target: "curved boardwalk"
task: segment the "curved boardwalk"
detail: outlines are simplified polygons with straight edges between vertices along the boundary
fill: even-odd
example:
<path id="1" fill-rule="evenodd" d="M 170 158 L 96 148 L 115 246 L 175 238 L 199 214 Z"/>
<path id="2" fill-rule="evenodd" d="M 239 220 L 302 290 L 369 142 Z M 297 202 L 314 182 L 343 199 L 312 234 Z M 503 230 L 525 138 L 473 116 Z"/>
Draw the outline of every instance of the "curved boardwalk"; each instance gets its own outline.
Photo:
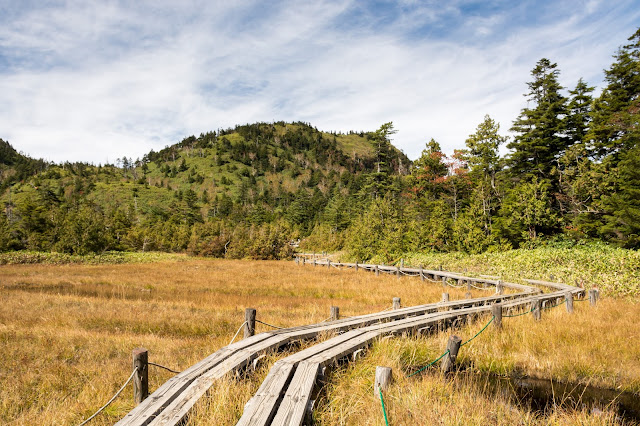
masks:
<path id="1" fill-rule="evenodd" d="M 534 287 L 482 278 L 472 278 L 449 272 L 379 265 L 335 263 L 328 260 L 318 261 L 313 259 L 314 266 L 363 269 L 375 272 L 419 277 L 435 281 L 444 280 L 459 286 L 492 288 L 500 292 L 500 287 L 515 289 L 518 293 L 422 305 L 375 313 L 329 322 L 289 328 L 259 334 L 224 347 L 166 382 L 122 419 L 116 425 L 175 425 L 183 420 L 197 401 L 214 385 L 215 381 L 232 372 L 242 370 L 261 354 L 297 341 L 313 339 L 321 333 L 333 332 L 336 336 L 280 360 L 275 363 L 257 392 L 246 405 L 238 425 L 301 425 L 312 408 L 311 395 L 318 386 L 318 378 L 326 366 L 371 344 L 374 340 L 383 336 L 417 332 L 446 326 L 490 312 L 492 304 L 500 303 L 508 311 L 515 311 L 530 306 L 536 299 L 544 304 L 565 298 L 567 291 L 580 298 L 584 297 L 584 289 L 542 281 L 530 281 L 531 284 L 549 287 L 555 291 L 544 293 Z"/>

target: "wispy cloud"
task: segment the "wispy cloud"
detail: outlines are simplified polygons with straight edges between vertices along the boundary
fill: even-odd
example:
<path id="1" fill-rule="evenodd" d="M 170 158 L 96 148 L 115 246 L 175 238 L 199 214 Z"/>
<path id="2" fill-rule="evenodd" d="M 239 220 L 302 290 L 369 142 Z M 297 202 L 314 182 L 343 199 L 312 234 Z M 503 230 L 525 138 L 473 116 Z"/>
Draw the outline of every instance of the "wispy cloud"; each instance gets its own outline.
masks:
<path id="1" fill-rule="evenodd" d="M 581 76 L 591 84 L 601 85 L 602 69 L 609 66 L 613 52 L 633 33 L 640 14 L 630 0 L 610 5 L 593 1 L 562 3 L 518 2 L 490 2 L 479 6 L 477 2 L 405 2 L 357 2 L 335 1 L 313 2 L 159 2 L 84 2 L 16 3 L 0 8 L 0 108 L 0 136 L 31 155 L 58 161 L 73 160 L 104 162 L 124 155 L 136 158 L 153 149 L 159 149 L 186 136 L 246 122 L 281 120 L 303 120 L 325 130 L 372 130 L 391 120 L 399 131 L 394 142 L 412 157 L 418 156 L 428 138 L 437 138 L 446 150 L 458 149 L 487 112 L 497 119 L 505 132 L 522 107 L 530 70 L 541 56 L 559 62 L 562 83 L 572 87 Z"/>

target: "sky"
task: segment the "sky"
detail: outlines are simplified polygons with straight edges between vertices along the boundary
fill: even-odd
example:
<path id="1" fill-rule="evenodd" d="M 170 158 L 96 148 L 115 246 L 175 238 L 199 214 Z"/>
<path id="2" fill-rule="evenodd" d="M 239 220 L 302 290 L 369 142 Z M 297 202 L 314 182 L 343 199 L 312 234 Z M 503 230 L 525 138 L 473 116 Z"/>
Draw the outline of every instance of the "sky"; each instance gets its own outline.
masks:
<path id="1" fill-rule="evenodd" d="M 637 29 L 640 22 L 639 0 L 504 1 L 500 0 L 396 1 L 222 1 L 212 0 L 94 1 L 0 0 L 0 137 L 25 154 L 55 162 L 80 161 L 104 164 L 125 156 L 135 159 L 192 135 L 253 122 L 304 121 L 324 131 L 372 131 L 391 120 L 397 132 L 392 142 L 415 160 L 431 137 L 438 141 L 446 153 L 463 146 L 487 113 L 501 124 L 501 134 L 509 135 L 509 128 L 526 103 L 527 82 L 537 61 L 545 57 L 558 64 L 560 84 L 572 90 L 580 77 L 600 90 L 604 85 L 604 70 L 611 66 L 615 52 Z"/>

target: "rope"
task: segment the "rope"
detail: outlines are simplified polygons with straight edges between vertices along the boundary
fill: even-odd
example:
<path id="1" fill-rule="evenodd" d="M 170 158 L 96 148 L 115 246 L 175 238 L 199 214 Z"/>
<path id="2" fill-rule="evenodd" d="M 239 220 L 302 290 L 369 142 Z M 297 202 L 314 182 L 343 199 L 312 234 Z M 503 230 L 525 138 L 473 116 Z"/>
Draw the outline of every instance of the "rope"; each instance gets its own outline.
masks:
<path id="1" fill-rule="evenodd" d="M 551 309 L 561 305 L 565 303 L 566 303 L 566 298 L 565 300 L 561 302 L 551 306 L 547 306 L 541 309 Z"/>
<path id="2" fill-rule="evenodd" d="M 82 426 L 86 424 L 94 418 L 112 403 L 120 394 L 133 378 L 135 374 L 138 370 L 138 367 L 135 367 L 127 380 L 112 398 L 103 406 L 91 416 L 80 424 L 79 426 Z"/>
<path id="3" fill-rule="evenodd" d="M 176 374 L 179 374 L 180 372 L 174 370 L 162 365 L 150 362 L 148 362 L 148 365 L 156 366 L 157 367 L 162 368 Z"/>
<path id="4" fill-rule="evenodd" d="M 495 318 L 495 316 L 492 316 L 492 317 L 486 325 L 475 335 L 471 338 L 469 339 L 465 342 L 461 344 L 461 347 L 465 345 L 473 340 L 484 331 Z"/>
<path id="5" fill-rule="evenodd" d="M 534 310 L 532 309 L 529 310 L 519 314 L 511 315 L 503 315 L 503 318 L 509 318 L 516 317 L 529 314 L 530 313 Z"/>
<path id="6" fill-rule="evenodd" d="M 383 413 L 385 421 L 386 426 L 389 426 L 386 410 L 384 403 L 382 391 L 381 387 L 379 387 L 379 391 L 382 408 Z"/>
<path id="7" fill-rule="evenodd" d="M 485 291 L 489 290 L 493 290 L 491 288 L 487 288 L 475 286 L 476 285 L 471 284 L 471 287 L 481 290 L 485 290 Z"/>
<path id="8" fill-rule="evenodd" d="M 449 350 L 446 350 L 443 354 L 433 361 L 427 365 L 416 371 L 415 372 L 408 375 L 407 378 L 409 378 L 432 366 L 433 365 L 442 358 L 449 353 Z"/>
<path id="9" fill-rule="evenodd" d="M 280 327 L 266 323 L 262 321 L 256 319 L 255 321 L 262 324 L 269 326 L 276 329 L 284 329 L 284 327 Z"/>
<path id="10" fill-rule="evenodd" d="M 246 321 L 241 324 L 241 325 L 238 329 L 231 341 L 230 340 L 229 345 L 232 344 L 235 339 L 238 335 L 241 330 L 247 323 Z"/>

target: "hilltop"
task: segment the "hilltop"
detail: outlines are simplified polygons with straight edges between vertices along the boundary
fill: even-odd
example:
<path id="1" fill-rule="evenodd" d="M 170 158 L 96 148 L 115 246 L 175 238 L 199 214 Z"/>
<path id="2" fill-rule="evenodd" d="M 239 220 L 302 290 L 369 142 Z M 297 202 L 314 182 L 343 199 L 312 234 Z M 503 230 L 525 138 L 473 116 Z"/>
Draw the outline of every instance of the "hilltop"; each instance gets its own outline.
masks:
<path id="1" fill-rule="evenodd" d="M 2 200 L 6 213 L 0 221 L 0 227 L 6 231 L 0 239 L 0 250 L 15 249 L 51 250 L 78 253 L 112 250 L 134 250 L 189 251 L 197 254 L 220 255 L 249 256 L 267 258 L 280 257 L 288 248 L 288 239 L 306 235 L 317 221 L 321 220 L 328 206 L 335 210 L 345 196 L 356 194 L 364 189 L 367 175 L 378 169 L 376 160 L 380 145 L 375 143 L 376 132 L 351 132 L 344 134 L 322 132 L 308 124 L 279 122 L 250 124 L 188 137 L 157 152 L 151 151 L 141 159 L 120 158 L 115 164 L 99 165 L 76 163 L 50 164 L 18 154 L 8 143 L 3 143 L 3 173 L 14 178 L 4 181 Z M 412 162 L 401 152 L 387 143 L 383 148 L 389 174 L 406 173 Z"/>

